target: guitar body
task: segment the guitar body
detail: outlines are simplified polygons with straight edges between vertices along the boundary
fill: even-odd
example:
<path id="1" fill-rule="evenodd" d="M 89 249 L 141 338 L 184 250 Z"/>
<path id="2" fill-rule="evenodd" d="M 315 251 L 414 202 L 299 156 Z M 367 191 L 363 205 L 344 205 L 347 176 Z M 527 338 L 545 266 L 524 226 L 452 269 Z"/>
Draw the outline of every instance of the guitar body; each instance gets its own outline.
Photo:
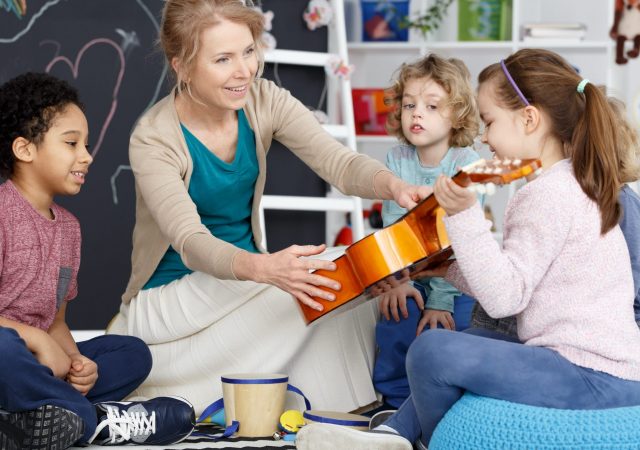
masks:
<path id="1" fill-rule="evenodd" d="M 326 288 L 322 289 L 335 294 L 336 298 L 333 302 L 317 297 L 312 297 L 324 307 L 321 312 L 300 303 L 305 320 L 309 324 L 339 308 L 347 305 L 356 306 L 371 297 L 367 293 L 367 289 L 388 276 L 396 274 L 405 269 L 409 269 L 410 274 L 434 267 L 446 260 L 453 254 L 443 221 L 446 212 L 438 205 L 435 195 L 430 195 L 396 222 L 354 243 L 345 250 L 345 254 L 334 260 L 336 267 L 336 271 L 317 270 L 315 273 L 337 281 L 341 284 L 341 290 L 337 292 Z M 456 174 L 452 179 L 461 186 L 467 186 L 473 182 L 496 178 L 494 174 L 474 177 L 472 170 L 479 170 L 482 164 L 477 163 L 466 168 Z M 524 174 L 504 173 L 499 181 L 509 182 L 532 173 L 539 167 L 539 160 L 525 162 L 530 169 L 519 168 Z"/>

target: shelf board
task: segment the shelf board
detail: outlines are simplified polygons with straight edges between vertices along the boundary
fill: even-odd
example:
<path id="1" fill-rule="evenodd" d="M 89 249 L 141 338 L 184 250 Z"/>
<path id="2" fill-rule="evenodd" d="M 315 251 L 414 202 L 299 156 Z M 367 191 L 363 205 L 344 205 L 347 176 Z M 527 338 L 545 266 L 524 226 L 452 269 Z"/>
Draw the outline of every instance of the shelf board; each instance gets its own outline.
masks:
<path id="1" fill-rule="evenodd" d="M 425 48 L 430 49 L 484 49 L 488 50 L 499 49 L 509 49 L 513 48 L 513 41 L 425 41 L 423 44 Z"/>
<path id="2" fill-rule="evenodd" d="M 348 49 L 352 51 L 384 51 L 395 50 L 399 51 L 406 50 L 408 51 L 426 49 L 471 49 L 484 50 L 507 49 L 531 47 L 536 48 L 551 48 L 562 49 L 571 48 L 592 50 L 597 49 L 605 50 L 613 46 L 613 41 L 588 40 L 580 41 L 557 39 L 539 39 L 541 40 L 521 41 L 426 41 L 417 42 L 413 41 L 409 42 L 354 42 L 348 43 Z"/>
<path id="3" fill-rule="evenodd" d="M 287 210 L 291 211 L 295 210 L 312 211 L 334 211 L 349 212 L 354 211 L 355 205 L 353 198 L 349 197 L 340 198 L 330 197 L 316 197 L 300 196 L 278 195 L 264 195 L 262 198 L 261 207 L 266 210 Z"/>
<path id="4" fill-rule="evenodd" d="M 348 49 L 356 51 L 363 50 L 382 50 L 380 51 L 389 50 L 418 50 L 422 48 L 423 44 L 419 42 L 348 42 Z"/>
<path id="5" fill-rule="evenodd" d="M 606 50 L 614 45 L 613 41 L 585 40 L 581 41 L 557 39 L 542 39 L 538 40 L 518 41 L 517 48 L 540 48 L 563 49 L 585 49 L 592 50 L 596 49 Z"/>
<path id="6" fill-rule="evenodd" d="M 348 127 L 344 125 L 328 124 L 322 124 L 323 128 L 332 136 L 337 139 L 347 139 L 350 133 Z"/>
<path id="7" fill-rule="evenodd" d="M 355 140 L 359 143 L 393 143 L 397 142 L 397 138 L 392 136 L 386 135 L 357 135 Z"/>
<path id="8" fill-rule="evenodd" d="M 275 49 L 265 53 L 265 62 L 270 63 L 277 63 L 306 66 L 314 66 L 323 67 L 331 55 L 331 54 L 323 52 L 298 51 L 294 50 L 285 50 Z"/>
<path id="9" fill-rule="evenodd" d="M 408 50 L 420 50 L 423 48 L 430 49 L 434 48 L 451 49 L 464 49 L 468 48 L 475 49 L 501 49 L 513 47 L 513 41 L 485 41 L 481 42 L 439 41 L 412 41 L 408 42 L 352 42 L 348 43 L 348 50 L 362 51 Z"/>

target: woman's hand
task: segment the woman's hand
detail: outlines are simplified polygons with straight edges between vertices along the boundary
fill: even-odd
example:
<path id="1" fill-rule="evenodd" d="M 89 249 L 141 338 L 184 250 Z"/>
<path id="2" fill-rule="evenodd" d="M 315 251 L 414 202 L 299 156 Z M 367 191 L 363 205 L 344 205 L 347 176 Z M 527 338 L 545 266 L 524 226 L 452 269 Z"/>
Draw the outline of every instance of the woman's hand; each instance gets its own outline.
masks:
<path id="1" fill-rule="evenodd" d="M 446 212 L 450 216 L 454 215 L 467 209 L 474 205 L 477 200 L 476 194 L 470 190 L 457 184 L 450 178 L 441 174 L 436 181 L 434 188 L 434 194 L 438 203 Z"/>
<path id="2" fill-rule="evenodd" d="M 407 209 L 411 209 L 416 206 L 418 202 L 432 194 L 433 190 L 430 186 L 418 186 L 409 184 L 399 178 L 389 171 L 380 171 L 374 178 L 374 186 L 375 190 L 381 199 L 394 200 L 400 206 Z"/>
<path id="3" fill-rule="evenodd" d="M 417 204 L 419 202 L 433 193 L 433 189 L 429 186 L 424 185 L 420 186 L 409 184 L 400 180 L 400 182 L 392 189 L 393 199 L 398 205 L 408 210 L 414 208 Z"/>
<path id="4" fill-rule="evenodd" d="M 320 259 L 309 259 L 300 257 L 317 255 L 325 251 L 326 245 L 308 245 L 304 246 L 294 245 L 275 253 L 259 255 L 244 253 L 235 258 L 241 265 L 247 257 L 252 258 L 250 265 L 254 267 L 249 273 L 254 274 L 244 278 L 258 282 L 271 284 L 291 294 L 302 303 L 319 311 L 323 310 L 322 305 L 311 298 L 315 296 L 331 301 L 335 300 L 335 295 L 320 288 L 324 287 L 337 291 L 341 289 L 340 283 L 329 278 L 311 273 L 309 271 L 320 269 L 333 271 L 337 268 L 334 262 Z M 241 275 L 237 269 L 236 275 Z"/>
<path id="5" fill-rule="evenodd" d="M 388 321 L 392 317 L 396 322 L 400 322 L 400 312 L 405 320 L 409 317 L 407 307 L 407 297 L 413 297 L 415 300 L 420 310 L 424 309 L 424 300 L 421 294 L 414 286 L 409 283 L 405 283 L 387 291 L 380 296 L 380 301 L 379 306 L 380 312 Z"/>

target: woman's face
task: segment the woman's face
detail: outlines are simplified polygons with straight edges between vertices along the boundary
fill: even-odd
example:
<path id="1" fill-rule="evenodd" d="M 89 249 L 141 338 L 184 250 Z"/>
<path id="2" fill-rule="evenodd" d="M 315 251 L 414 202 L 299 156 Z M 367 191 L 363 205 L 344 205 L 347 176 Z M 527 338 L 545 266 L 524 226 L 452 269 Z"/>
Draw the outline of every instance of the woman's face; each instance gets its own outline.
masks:
<path id="1" fill-rule="evenodd" d="M 239 110 L 245 105 L 249 88 L 255 77 L 258 67 L 256 44 L 247 25 L 223 20 L 221 22 L 206 29 L 200 34 L 200 47 L 191 71 L 188 75 L 187 80 L 193 95 L 197 100 L 204 103 L 211 108 L 225 110 Z"/>

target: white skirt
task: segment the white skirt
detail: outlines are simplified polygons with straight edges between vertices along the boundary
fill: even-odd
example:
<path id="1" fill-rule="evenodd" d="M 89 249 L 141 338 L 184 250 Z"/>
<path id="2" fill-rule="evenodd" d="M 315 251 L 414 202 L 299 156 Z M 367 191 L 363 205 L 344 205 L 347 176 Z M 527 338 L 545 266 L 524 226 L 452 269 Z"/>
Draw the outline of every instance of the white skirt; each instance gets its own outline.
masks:
<path id="1" fill-rule="evenodd" d="M 313 409 L 348 412 L 376 401 L 371 375 L 375 356 L 375 327 L 378 316 L 377 304 L 373 300 L 307 327 L 296 302 L 291 295 L 273 286 L 249 281 L 221 280 L 200 272 L 195 272 L 166 285 L 141 291 L 127 304 L 122 305 L 107 333 L 137 336 L 149 345 L 153 358 L 153 368 L 148 378 L 130 397 L 149 398 L 166 395 L 179 395 L 191 401 L 199 415 L 208 404 L 221 397 L 220 375 L 238 373 L 283 373 L 289 375 L 289 382 L 302 390 L 310 400 Z M 287 408 L 304 409 L 304 404 L 293 394 L 288 394 Z"/>

